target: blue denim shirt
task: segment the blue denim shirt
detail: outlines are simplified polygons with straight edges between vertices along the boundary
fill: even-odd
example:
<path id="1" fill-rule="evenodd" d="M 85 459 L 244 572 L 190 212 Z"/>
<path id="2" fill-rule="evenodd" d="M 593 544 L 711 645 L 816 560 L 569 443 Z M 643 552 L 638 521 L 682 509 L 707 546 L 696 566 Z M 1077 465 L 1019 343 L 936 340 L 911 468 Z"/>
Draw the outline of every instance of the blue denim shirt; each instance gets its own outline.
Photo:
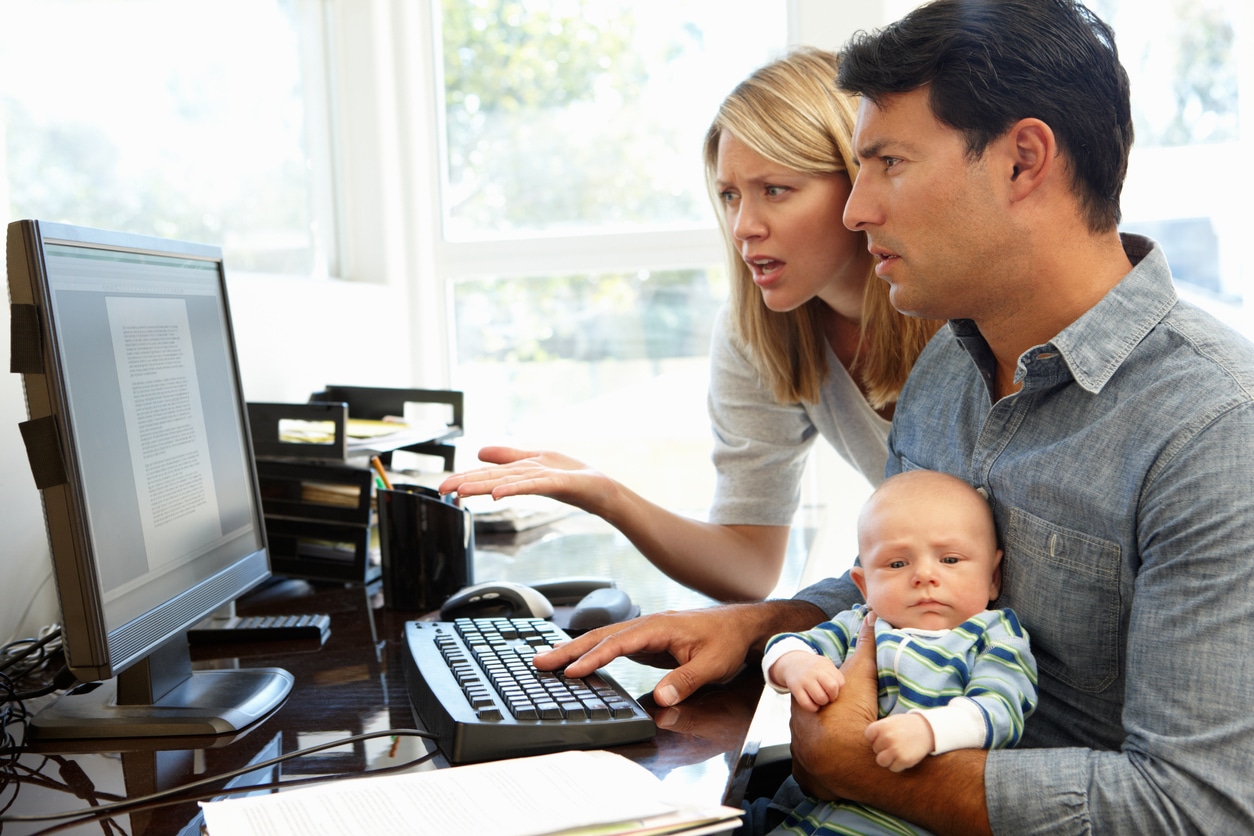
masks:
<path id="1" fill-rule="evenodd" d="M 1040 704 L 1018 749 L 990 752 L 984 775 L 992 829 L 999 833 L 1254 833 L 1254 398 L 1254 346 L 1197 308 L 1177 300 L 1163 251 L 1147 239 L 1125 235 L 1124 246 L 1135 267 L 1108 295 L 1050 342 L 1023 353 L 1015 374 L 1023 389 L 994 403 L 989 385 L 994 367 L 991 351 L 971 321 L 953 321 L 935 337 L 919 359 L 899 402 L 889 442 L 888 473 L 925 467 L 955 474 L 988 491 L 1005 551 L 1003 585 L 996 606 L 1013 608 L 1029 632 L 1039 667 Z M 847 577 L 806 589 L 799 596 L 834 612 L 858 597 Z"/>

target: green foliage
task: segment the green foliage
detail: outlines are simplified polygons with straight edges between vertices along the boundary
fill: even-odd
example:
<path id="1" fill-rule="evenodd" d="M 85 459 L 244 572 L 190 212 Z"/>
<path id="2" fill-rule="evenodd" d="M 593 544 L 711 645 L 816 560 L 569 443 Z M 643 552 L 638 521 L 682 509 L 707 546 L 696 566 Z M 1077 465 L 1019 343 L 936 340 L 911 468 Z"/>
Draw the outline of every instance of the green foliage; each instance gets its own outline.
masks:
<path id="1" fill-rule="evenodd" d="M 675 184 L 675 164 L 699 181 L 699 149 L 677 139 L 675 127 L 659 118 L 646 99 L 652 73 L 660 73 L 683 52 L 679 43 L 658 33 L 639 39 L 635 15 L 629 3 L 597 0 L 444 0 L 442 25 L 448 189 L 443 200 L 452 225 L 446 230 L 452 237 L 509 231 L 678 222 L 690 223 L 704 218 L 709 209 Z"/>
<path id="2" fill-rule="evenodd" d="M 1194 0 L 1176 0 L 1175 9 L 1180 19 L 1177 63 L 1173 93 L 1176 104 L 1175 117 L 1158 140 L 1165 145 L 1182 145 L 1199 142 L 1235 141 L 1238 137 L 1238 96 L 1237 61 L 1234 49 L 1235 35 L 1231 22 L 1221 8 Z"/>
<path id="3" fill-rule="evenodd" d="M 535 363 L 562 360 L 589 362 L 704 356 L 708 349 L 710 329 L 727 289 L 722 271 L 678 270 L 619 274 L 538 276 L 506 279 L 465 279 L 453 284 L 459 362 Z"/>
<path id="4" fill-rule="evenodd" d="M 512 0 L 444 0 L 442 19 L 446 97 L 449 118 L 523 109 L 561 107 L 592 98 L 595 84 L 607 85 L 628 95 L 644 78 L 641 65 L 629 49 L 635 25 L 631 12 L 611 4 L 586 0 L 554 0 L 545 4 Z"/>

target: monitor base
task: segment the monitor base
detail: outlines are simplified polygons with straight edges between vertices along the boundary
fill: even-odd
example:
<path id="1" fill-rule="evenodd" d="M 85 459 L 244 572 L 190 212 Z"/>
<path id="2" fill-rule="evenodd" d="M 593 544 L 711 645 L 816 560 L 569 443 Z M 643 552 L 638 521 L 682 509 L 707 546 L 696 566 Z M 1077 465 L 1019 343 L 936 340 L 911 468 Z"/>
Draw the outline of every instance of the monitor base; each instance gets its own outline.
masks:
<path id="1" fill-rule="evenodd" d="M 119 704 L 117 700 L 117 679 L 79 685 L 39 711 L 31 721 L 29 733 L 33 739 L 49 740 L 214 735 L 236 733 L 260 720 L 282 704 L 290 692 L 294 681 L 290 673 L 280 668 L 240 669 L 195 671 L 163 696 L 149 704 Z"/>

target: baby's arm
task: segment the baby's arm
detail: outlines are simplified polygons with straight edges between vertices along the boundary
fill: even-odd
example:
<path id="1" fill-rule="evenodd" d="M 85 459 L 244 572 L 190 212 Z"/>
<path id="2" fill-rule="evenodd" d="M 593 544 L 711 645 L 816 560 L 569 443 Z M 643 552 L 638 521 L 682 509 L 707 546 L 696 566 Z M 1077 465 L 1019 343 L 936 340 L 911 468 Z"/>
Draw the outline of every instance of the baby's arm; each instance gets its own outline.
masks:
<path id="1" fill-rule="evenodd" d="M 817 711 L 823 706 L 836 699 L 844 682 L 844 676 L 834 662 L 826 657 L 808 650 L 797 649 L 783 653 L 768 669 L 768 678 L 772 685 L 786 687 L 799 706 L 808 711 Z"/>
<path id="2" fill-rule="evenodd" d="M 831 620 L 802 633 L 787 633 L 774 636 L 766 646 L 761 663 L 764 679 L 769 686 L 780 693 L 789 692 L 804 710 L 815 711 L 835 700 L 844 681 L 838 666 L 845 658 L 862 619 L 862 610 L 855 609 L 840 613 Z M 791 666 L 802 667 L 804 662 L 807 670 L 804 674 L 792 673 L 798 684 L 785 681 L 785 670 Z M 786 655 L 795 658 L 785 666 L 776 666 Z"/>

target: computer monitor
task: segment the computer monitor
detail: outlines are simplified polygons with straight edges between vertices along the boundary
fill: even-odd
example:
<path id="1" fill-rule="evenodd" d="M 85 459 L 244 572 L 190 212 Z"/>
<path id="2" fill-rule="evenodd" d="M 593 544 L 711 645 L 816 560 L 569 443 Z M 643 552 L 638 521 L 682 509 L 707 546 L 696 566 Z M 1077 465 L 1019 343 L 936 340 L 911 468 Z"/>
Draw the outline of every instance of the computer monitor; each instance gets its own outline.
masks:
<path id="1" fill-rule="evenodd" d="M 20 426 L 37 487 L 41 489 L 68 666 L 81 682 L 34 717 L 30 735 L 37 738 L 119 738 L 237 733 L 280 705 L 292 687 L 292 675 L 278 668 L 192 671 L 186 632 L 191 626 L 270 576 L 260 499 L 234 345 L 221 252 L 217 247 L 24 219 L 8 225 L 7 266 L 13 328 L 11 370 L 22 373 L 29 420 Z"/>

